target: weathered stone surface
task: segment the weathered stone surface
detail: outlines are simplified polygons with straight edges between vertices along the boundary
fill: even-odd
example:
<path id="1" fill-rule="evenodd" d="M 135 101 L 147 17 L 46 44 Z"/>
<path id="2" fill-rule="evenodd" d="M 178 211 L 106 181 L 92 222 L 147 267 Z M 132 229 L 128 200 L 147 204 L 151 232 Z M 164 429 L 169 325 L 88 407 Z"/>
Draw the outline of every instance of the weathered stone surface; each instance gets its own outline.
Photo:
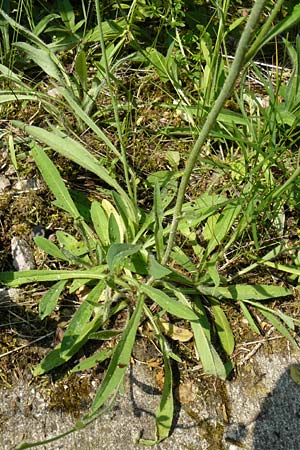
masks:
<path id="1" fill-rule="evenodd" d="M 13 237 L 11 240 L 11 250 L 13 261 L 13 265 L 15 269 L 19 271 L 30 270 L 35 269 L 36 265 L 33 250 L 29 244 L 26 240 L 18 237 Z"/>
<path id="2" fill-rule="evenodd" d="M 239 376 L 234 380 L 226 383 L 227 400 L 225 404 L 217 389 L 214 396 L 213 389 L 210 396 L 202 396 L 200 383 L 198 397 L 188 405 L 178 406 L 171 437 L 153 448 L 163 450 L 175 449 L 180 450 L 236 450 L 243 448 L 254 450 L 300 450 L 300 443 L 298 438 L 300 426 L 300 386 L 293 381 L 289 373 L 290 365 L 298 360 L 300 355 L 280 354 L 266 355 L 262 348 L 245 367 L 239 370 Z M 142 364 L 135 364 L 127 378 L 125 394 L 119 397 L 115 407 L 84 430 L 67 436 L 42 448 L 49 450 L 67 450 L 72 449 L 101 450 L 142 449 L 135 441 L 141 433 L 146 438 L 152 438 L 154 434 L 154 414 L 161 397 L 150 373 Z M 4 450 L 10 450 L 22 440 L 32 441 L 55 435 L 69 429 L 76 420 L 68 414 L 57 411 L 49 411 L 47 404 L 33 386 L 24 386 L 21 382 L 11 390 L 0 389 L 0 408 L 5 427 L 2 432 L 0 444 Z M 224 417 L 224 407 L 228 409 L 228 417 Z"/>

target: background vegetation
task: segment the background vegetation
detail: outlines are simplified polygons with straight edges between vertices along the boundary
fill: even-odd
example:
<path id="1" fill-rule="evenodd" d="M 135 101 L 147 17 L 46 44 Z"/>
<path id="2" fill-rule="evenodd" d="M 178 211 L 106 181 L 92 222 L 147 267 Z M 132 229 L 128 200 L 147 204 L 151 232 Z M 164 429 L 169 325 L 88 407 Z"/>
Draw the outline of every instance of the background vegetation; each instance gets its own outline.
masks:
<path id="1" fill-rule="evenodd" d="M 34 375 L 41 375 L 67 363 L 73 373 L 102 365 L 106 370 L 90 410 L 74 427 L 78 430 L 100 415 L 115 397 L 122 383 L 136 338 L 152 339 L 159 348 L 165 372 L 161 403 L 156 416 L 157 436 L 144 444 L 155 444 L 169 435 L 174 410 L 172 366 L 188 359 L 194 363 L 199 359 L 204 373 L 224 379 L 235 369 L 232 358 L 238 333 L 242 339 L 246 332 L 235 318 L 242 313 L 252 334 L 263 333 L 265 320 L 297 348 L 299 253 L 298 235 L 299 179 L 299 60 L 300 42 L 298 32 L 300 9 L 297 2 L 269 2 L 189 1 L 72 2 L 66 0 L 57 2 L 2 2 L 0 26 L 1 122 L 3 144 L 19 177 L 37 177 L 36 166 L 45 184 L 36 197 L 47 195 L 45 208 L 32 208 L 22 220 L 24 227 L 12 227 L 7 215 L 13 208 L 8 194 L 2 196 L 3 245 L 7 248 L 12 233 L 29 234 L 33 225 L 43 225 L 49 232 L 35 237 L 33 245 L 40 250 L 37 271 L 12 272 L 10 259 L 3 254 L 0 280 L 10 287 L 43 283 L 44 296 L 32 308 L 38 308 L 39 319 L 46 323 L 60 318 L 66 298 L 73 304 L 72 314 L 65 320 L 60 341 L 34 369 Z M 95 344 L 95 353 L 78 362 L 78 352 L 83 351 L 87 342 Z M 29 448 L 29 442 L 18 448 Z"/>

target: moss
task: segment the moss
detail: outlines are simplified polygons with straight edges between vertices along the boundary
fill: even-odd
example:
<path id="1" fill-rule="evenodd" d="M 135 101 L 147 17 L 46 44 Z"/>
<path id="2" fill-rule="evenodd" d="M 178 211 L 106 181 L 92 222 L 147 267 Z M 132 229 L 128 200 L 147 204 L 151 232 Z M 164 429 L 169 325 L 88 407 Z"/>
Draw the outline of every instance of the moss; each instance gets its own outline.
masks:
<path id="1" fill-rule="evenodd" d="M 87 409 L 91 403 L 91 391 L 92 393 L 91 382 L 89 376 L 80 376 L 77 374 L 72 374 L 66 376 L 55 384 L 53 388 L 50 392 L 49 405 L 49 409 L 62 411 L 70 413 L 75 417 L 81 415 L 82 411 Z"/>

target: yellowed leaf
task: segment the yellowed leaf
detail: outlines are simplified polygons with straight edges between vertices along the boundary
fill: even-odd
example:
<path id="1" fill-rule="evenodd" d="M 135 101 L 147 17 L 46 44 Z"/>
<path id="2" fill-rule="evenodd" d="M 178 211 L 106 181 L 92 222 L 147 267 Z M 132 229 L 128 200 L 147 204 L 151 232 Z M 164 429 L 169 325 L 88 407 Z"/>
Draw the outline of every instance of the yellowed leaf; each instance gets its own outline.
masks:
<path id="1" fill-rule="evenodd" d="M 182 342 L 186 342 L 190 340 L 193 336 L 193 333 L 189 330 L 188 329 L 179 327 L 167 321 L 160 319 L 160 323 L 163 329 L 164 334 L 165 334 L 170 338 L 174 340 Z"/>
<path id="2" fill-rule="evenodd" d="M 178 400 L 180 403 L 185 404 L 190 403 L 196 399 L 198 390 L 197 386 L 192 382 L 187 382 L 179 385 L 178 389 L 176 391 L 176 396 Z"/>

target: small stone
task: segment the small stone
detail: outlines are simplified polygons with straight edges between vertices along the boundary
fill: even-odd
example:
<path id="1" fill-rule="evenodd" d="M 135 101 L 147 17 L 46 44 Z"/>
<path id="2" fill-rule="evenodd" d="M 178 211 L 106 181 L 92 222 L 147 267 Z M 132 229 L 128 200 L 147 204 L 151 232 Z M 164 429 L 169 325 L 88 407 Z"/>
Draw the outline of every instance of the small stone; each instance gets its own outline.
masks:
<path id="1" fill-rule="evenodd" d="M 0 176 L 0 192 L 3 192 L 4 190 L 9 188 L 10 186 L 10 182 L 8 178 L 4 176 Z"/>
<path id="2" fill-rule="evenodd" d="M 30 179 L 28 180 L 20 180 L 14 184 L 14 189 L 21 192 L 27 192 L 32 190 L 36 190 L 39 188 L 38 181 L 35 179 Z"/>
<path id="3" fill-rule="evenodd" d="M 14 236 L 11 241 L 11 251 L 13 259 L 13 264 L 14 268 L 18 271 L 31 270 L 35 269 L 36 265 L 34 255 L 32 249 L 25 239 L 19 238 Z"/>

